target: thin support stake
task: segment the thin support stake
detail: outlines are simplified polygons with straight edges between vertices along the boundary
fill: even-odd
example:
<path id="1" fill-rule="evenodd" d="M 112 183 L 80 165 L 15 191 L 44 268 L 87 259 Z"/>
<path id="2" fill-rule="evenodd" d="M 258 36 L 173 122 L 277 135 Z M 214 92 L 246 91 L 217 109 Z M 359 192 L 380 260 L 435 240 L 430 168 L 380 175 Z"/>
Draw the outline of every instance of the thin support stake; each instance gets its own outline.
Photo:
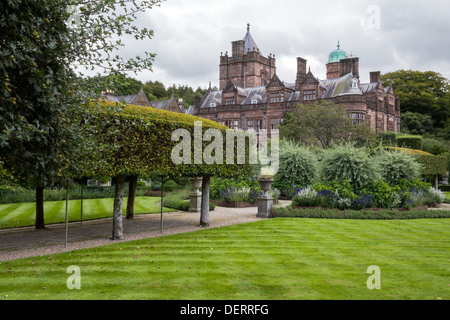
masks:
<path id="1" fill-rule="evenodd" d="M 65 248 L 67 248 L 68 236 L 68 183 L 66 183 L 66 200 L 65 217 Z"/>
<path id="2" fill-rule="evenodd" d="M 81 193 L 80 210 L 80 224 L 82 224 L 83 218 L 83 198 L 84 194 L 83 196 L 84 186 L 84 178 L 81 185 Z"/>
<path id="3" fill-rule="evenodd" d="M 161 211 L 160 228 L 160 233 L 163 233 L 163 207 L 164 191 L 164 178 L 162 178 L 161 191 L 161 199 L 160 203 Z"/>

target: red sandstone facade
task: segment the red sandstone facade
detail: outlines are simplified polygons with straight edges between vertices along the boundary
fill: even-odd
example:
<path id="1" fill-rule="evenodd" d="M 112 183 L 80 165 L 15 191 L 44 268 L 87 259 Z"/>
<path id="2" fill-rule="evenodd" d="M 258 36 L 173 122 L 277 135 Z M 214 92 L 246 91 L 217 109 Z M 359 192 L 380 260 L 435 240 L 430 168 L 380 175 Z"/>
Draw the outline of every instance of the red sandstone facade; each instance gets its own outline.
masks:
<path id="1" fill-rule="evenodd" d="M 189 113 L 219 122 L 231 128 L 236 129 L 260 131 L 266 128 L 269 138 L 272 131 L 276 133 L 285 113 L 290 111 L 299 103 L 319 102 L 325 100 L 331 101 L 344 107 L 355 125 L 359 123 L 366 123 L 375 132 L 400 130 L 400 101 L 394 94 L 392 87 L 384 88 L 381 82 L 380 72 L 370 72 L 370 83 L 361 84 L 359 80 L 359 57 L 349 57 L 338 45 L 338 49 L 330 53 L 330 59 L 326 65 L 327 80 L 318 80 L 309 69 L 307 72 L 307 61 L 302 58 L 297 58 L 297 70 L 295 83 L 287 83 L 280 80 L 276 74 L 276 60 L 274 54 L 264 57 L 250 34 L 249 25 L 244 39 L 232 42 L 232 53 L 230 57 L 227 53 L 220 55 L 220 87 L 218 91 L 209 90 L 202 100 L 197 100 L 195 106 L 189 109 Z"/>

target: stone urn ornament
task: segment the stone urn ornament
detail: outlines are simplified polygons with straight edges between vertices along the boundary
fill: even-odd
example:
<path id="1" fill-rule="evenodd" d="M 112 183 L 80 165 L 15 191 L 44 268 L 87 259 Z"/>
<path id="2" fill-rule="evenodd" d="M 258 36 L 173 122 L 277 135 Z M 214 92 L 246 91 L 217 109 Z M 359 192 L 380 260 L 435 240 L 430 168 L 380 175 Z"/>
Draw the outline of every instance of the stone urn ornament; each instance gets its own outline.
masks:
<path id="1" fill-rule="evenodd" d="M 268 193 L 271 189 L 272 184 L 274 180 L 273 178 L 273 174 L 272 170 L 269 169 L 271 168 L 262 168 L 259 177 L 258 175 L 258 180 L 260 187 L 260 189 L 264 192 L 263 196 L 267 198 L 268 197 Z"/>
<path id="2" fill-rule="evenodd" d="M 199 193 L 200 193 L 199 189 L 201 188 L 202 184 L 202 177 L 191 177 L 193 178 L 189 178 L 189 180 L 191 184 L 194 189 L 194 193 L 198 194 Z"/>
<path id="3" fill-rule="evenodd" d="M 199 190 L 202 186 L 202 182 L 203 178 L 201 177 L 192 177 L 194 178 L 189 178 L 189 180 L 191 184 L 194 189 L 194 192 L 189 194 L 190 200 L 190 206 L 189 211 L 192 212 L 200 212 L 201 210 L 201 198 L 202 194 Z"/>

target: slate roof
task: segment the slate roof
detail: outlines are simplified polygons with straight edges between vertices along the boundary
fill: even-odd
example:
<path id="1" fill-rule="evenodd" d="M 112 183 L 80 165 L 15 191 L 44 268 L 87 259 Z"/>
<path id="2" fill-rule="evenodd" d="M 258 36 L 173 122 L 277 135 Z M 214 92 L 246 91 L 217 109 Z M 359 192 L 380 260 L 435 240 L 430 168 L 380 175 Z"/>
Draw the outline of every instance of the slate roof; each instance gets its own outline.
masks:
<path id="1" fill-rule="evenodd" d="M 378 84 L 378 83 L 374 82 L 376 83 L 369 83 L 361 84 L 361 89 L 362 93 L 375 92 L 377 88 Z"/>
<path id="2" fill-rule="evenodd" d="M 194 110 L 195 106 L 190 106 L 189 108 L 185 109 L 185 114 L 192 115 L 194 115 Z"/>
<path id="3" fill-rule="evenodd" d="M 244 48 L 244 53 L 246 54 L 249 52 L 256 51 L 260 53 L 262 55 L 261 51 L 252 37 L 250 33 L 250 24 L 247 24 L 247 32 L 243 40 L 244 40 L 245 43 Z"/>
<path id="4" fill-rule="evenodd" d="M 117 101 L 121 102 L 126 102 L 128 104 L 133 104 L 134 100 L 137 98 L 138 94 L 134 94 L 136 95 L 132 95 L 118 96 L 116 97 Z"/>
<path id="5" fill-rule="evenodd" d="M 353 94 L 362 94 L 361 90 L 357 88 L 352 88 L 353 73 L 349 73 L 339 78 L 333 79 L 324 80 L 320 81 L 320 84 L 325 90 L 321 97 L 322 98 L 332 98 L 340 95 Z"/>
<path id="6" fill-rule="evenodd" d="M 165 109 L 168 104 L 169 104 L 170 100 L 161 100 L 159 101 L 150 101 L 150 103 L 153 108 L 160 109 Z"/>

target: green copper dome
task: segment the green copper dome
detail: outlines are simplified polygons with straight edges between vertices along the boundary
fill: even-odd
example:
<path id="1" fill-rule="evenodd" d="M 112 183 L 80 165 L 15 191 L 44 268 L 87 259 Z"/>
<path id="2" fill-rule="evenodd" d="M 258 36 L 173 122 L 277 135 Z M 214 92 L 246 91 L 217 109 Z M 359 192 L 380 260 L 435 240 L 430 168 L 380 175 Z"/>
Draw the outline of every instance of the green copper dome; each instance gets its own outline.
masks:
<path id="1" fill-rule="evenodd" d="M 338 62 L 342 59 L 344 59 L 347 57 L 347 53 L 344 51 L 340 49 L 340 45 L 338 40 L 337 49 L 333 51 L 329 54 L 329 58 L 328 63 L 333 63 Z"/>

